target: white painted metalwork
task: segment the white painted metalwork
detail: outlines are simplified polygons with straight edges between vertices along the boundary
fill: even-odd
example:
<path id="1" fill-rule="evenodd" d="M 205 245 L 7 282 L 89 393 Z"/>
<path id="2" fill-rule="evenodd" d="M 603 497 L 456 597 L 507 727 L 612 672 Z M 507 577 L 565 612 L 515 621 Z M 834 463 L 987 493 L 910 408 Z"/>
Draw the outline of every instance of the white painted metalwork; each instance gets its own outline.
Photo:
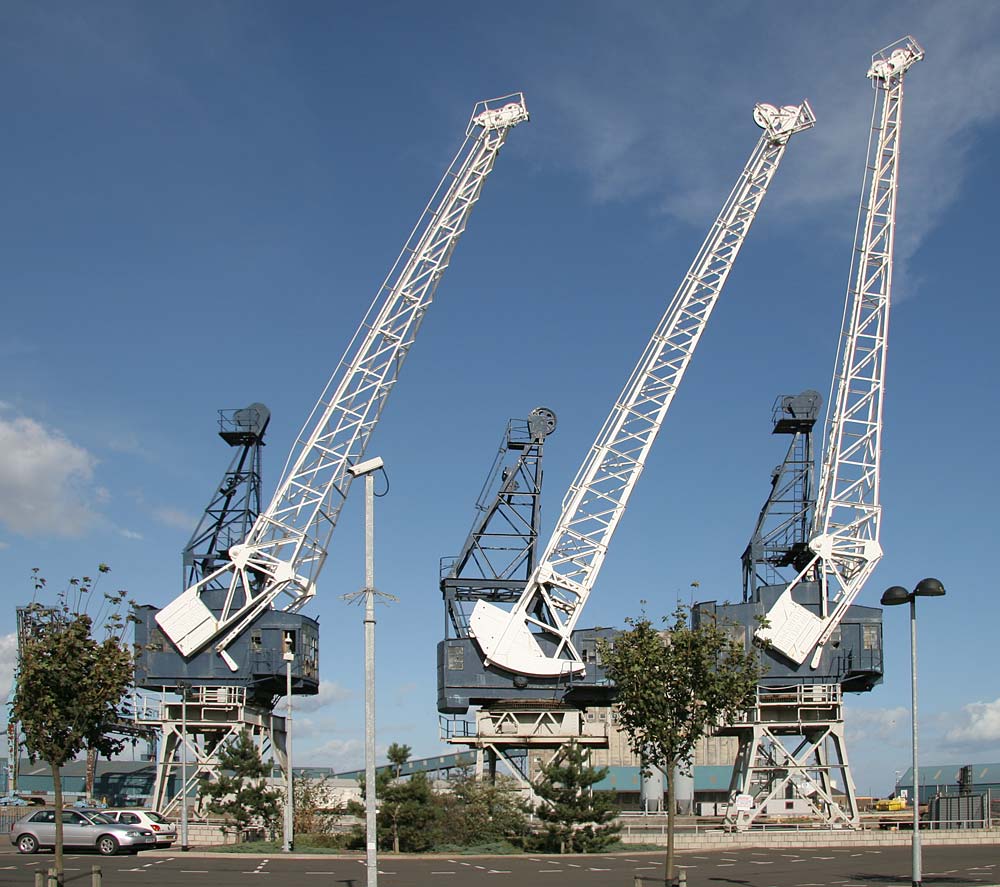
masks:
<path id="1" fill-rule="evenodd" d="M 820 820 L 830 827 L 858 829 L 862 824 L 846 748 L 842 691 L 840 685 L 798 684 L 779 689 L 758 687 L 754 707 L 745 718 L 725 727 L 717 735 L 738 736 L 739 746 L 729 788 L 730 800 L 724 824 L 741 831 L 749 828 L 759 817 L 768 815 L 769 803 L 785 803 L 794 797 L 807 814 Z M 734 800 L 741 796 L 752 800 L 748 807 L 738 807 Z"/>
<path id="2" fill-rule="evenodd" d="M 912 37 L 906 37 L 875 54 L 868 74 L 876 91 L 871 133 L 848 292 L 827 421 L 825 451 L 817 498 L 815 535 L 809 543 L 815 557 L 788 586 L 767 615 L 768 624 L 756 634 L 797 664 L 813 654 L 813 664 L 881 557 L 879 480 L 884 382 L 892 272 L 904 75 L 925 53 Z M 820 614 L 813 613 L 792 598 L 795 588 L 819 563 L 821 577 Z"/>
<path id="3" fill-rule="evenodd" d="M 765 130 L 653 335 L 570 488 L 559 519 L 543 555 L 516 604 L 509 611 L 480 599 L 470 618 L 471 630 L 487 661 L 518 674 L 559 677 L 584 670 L 584 664 L 570 637 L 597 577 L 610 542 L 654 440 L 792 134 L 812 127 L 816 119 L 807 101 L 797 106 L 756 105 L 753 120 Z"/>
<path id="4" fill-rule="evenodd" d="M 157 614 L 157 623 L 185 657 L 211 643 L 233 671 L 237 667 L 225 648 L 281 596 L 283 611 L 298 611 L 315 593 L 315 584 L 327 555 L 328 545 L 352 480 L 351 466 L 362 459 L 370 437 L 475 203 L 511 128 L 529 119 L 522 93 L 478 103 L 467 128 L 466 139 L 435 192 L 373 302 L 297 440 L 270 505 L 260 514 L 245 541 L 230 548 L 231 562 L 190 587 Z M 228 575 L 228 591 L 221 612 L 214 612 L 200 599 L 204 587 Z"/>

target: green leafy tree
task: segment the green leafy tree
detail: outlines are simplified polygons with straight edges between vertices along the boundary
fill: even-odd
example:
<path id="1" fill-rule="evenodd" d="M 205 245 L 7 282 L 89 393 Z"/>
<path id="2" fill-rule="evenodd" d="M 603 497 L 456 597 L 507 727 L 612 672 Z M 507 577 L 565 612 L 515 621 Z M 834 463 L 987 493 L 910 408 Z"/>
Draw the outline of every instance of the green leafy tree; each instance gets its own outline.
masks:
<path id="1" fill-rule="evenodd" d="M 466 775 L 451 782 L 451 791 L 437 796 L 440 809 L 438 841 L 443 845 L 472 846 L 500 841 L 521 842 L 527 830 L 528 805 L 523 799 L 517 784 L 512 778 L 500 775 L 494 784 Z"/>
<path id="2" fill-rule="evenodd" d="M 592 786 L 604 779 L 608 772 L 608 768 L 596 768 L 589 765 L 587 750 L 574 741 L 563 747 L 547 765 L 543 766 L 541 778 L 535 785 L 536 792 L 543 800 L 535 812 L 545 825 L 545 831 L 529 840 L 529 849 L 552 851 L 557 850 L 561 853 L 586 852 L 598 852 L 616 841 L 621 828 L 614 820 L 619 812 L 610 792 L 593 792 Z"/>
<path id="3" fill-rule="evenodd" d="M 411 747 L 405 744 L 399 744 L 394 742 L 387 748 L 386 755 L 391 764 L 395 766 L 395 777 L 399 778 L 401 773 L 401 769 L 411 757 L 412 751 Z"/>
<path id="4" fill-rule="evenodd" d="M 378 800 L 377 840 L 380 848 L 397 852 L 419 852 L 428 850 L 433 846 L 437 832 L 438 808 L 430 782 L 425 773 L 417 773 L 404 780 L 395 780 L 391 768 L 383 768 L 376 773 L 376 796 Z M 348 813 L 360 817 L 365 817 L 365 805 L 356 800 L 348 803 Z M 364 846 L 365 836 L 364 826 L 357 826 L 351 839 L 354 845 Z M 366 796 L 367 786 L 361 779 L 362 797 Z"/>
<path id="5" fill-rule="evenodd" d="M 293 798 L 294 834 L 299 835 L 329 835 L 332 831 L 332 819 L 342 811 L 337 808 L 331 808 L 327 803 L 327 796 L 320 781 L 303 777 L 295 779 L 293 785 Z"/>
<path id="6" fill-rule="evenodd" d="M 755 648 L 747 648 L 744 629 L 703 618 L 695 628 L 690 625 L 688 608 L 679 605 L 671 618 L 663 617 L 668 630 L 659 632 L 647 617 L 626 620 L 630 629 L 615 637 L 613 643 L 601 642 L 598 649 L 608 677 L 615 686 L 617 716 L 633 751 L 642 759 L 644 769 L 658 767 L 668 774 L 668 839 L 666 881 L 676 883 L 674 865 L 674 837 L 676 802 L 673 774 L 678 770 L 689 775 L 696 742 L 720 724 L 730 723 L 753 705 L 756 687 L 763 671 Z"/>
<path id="7" fill-rule="evenodd" d="M 96 594 L 97 581 L 111 570 L 106 564 L 99 564 L 97 577 L 73 578 L 56 597 L 56 606 L 46 606 L 38 600 L 48 584 L 36 568 L 31 572 L 35 600 L 23 613 L 12 717 L 21 723 L 26 751 L 31 761 L 43 760 L 50 766 L 57 810 L 62 808 L 61 767 L 87 749 L 109 757 L 123 749 L 125 739 L 114 731 L 121 721 L 117 708 L 131 683 L 133 671 L 132 652 L 124 637 L 130 619 L 121 612 L 127 603 L 125 591 Z M 56 817 L 55 867 L 59 884 L 64 880 L 62 817 Z M 94 637 L 95 624 L 102 638 Z"/>
<path id="8" fill-rule="evenodd" d="M 248 731 L 242 730 L 219 750 L 218 757 L 221 773 L 217 779 L 203 778 L 199 785 L 199 799 L 208 811 L 225 818 L 224 830 L 231 828 L 239 834 L 251 826 L 263 826 L 269 829 L 274 829 L 282 813 L 283 792 L 267 784 L 270 769 L 262 760 L 258 749 Z"/>

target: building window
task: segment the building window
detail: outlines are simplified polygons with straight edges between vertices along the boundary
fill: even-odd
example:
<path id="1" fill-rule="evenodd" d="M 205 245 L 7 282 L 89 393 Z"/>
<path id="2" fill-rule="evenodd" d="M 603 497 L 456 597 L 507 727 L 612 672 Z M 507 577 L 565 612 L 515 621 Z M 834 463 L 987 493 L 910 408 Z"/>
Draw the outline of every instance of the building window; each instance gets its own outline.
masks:
<path id="1" fill-rule="evenodd" d="M 866 650 L 880 649 L 880 634 L 878 625 L 865 624 L 863 627 L 863 645 Z"/>

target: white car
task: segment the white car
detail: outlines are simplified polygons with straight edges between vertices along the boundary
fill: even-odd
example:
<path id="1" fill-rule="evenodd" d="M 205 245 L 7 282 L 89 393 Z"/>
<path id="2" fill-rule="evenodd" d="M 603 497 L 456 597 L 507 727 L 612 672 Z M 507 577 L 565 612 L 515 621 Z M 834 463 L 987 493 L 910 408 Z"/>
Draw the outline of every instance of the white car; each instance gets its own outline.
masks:
<path id="1" fill-rule="evenodd" d="M 154 833 L 157 847 L 168 847 L 176 841 L 177 833 L 175 825 L 158 812 L 153 810 L 128 808 L 112 808 L 100 811 L 105 815 L 119 823 L 127 825 L 134 825 L 150 830 Z"/>

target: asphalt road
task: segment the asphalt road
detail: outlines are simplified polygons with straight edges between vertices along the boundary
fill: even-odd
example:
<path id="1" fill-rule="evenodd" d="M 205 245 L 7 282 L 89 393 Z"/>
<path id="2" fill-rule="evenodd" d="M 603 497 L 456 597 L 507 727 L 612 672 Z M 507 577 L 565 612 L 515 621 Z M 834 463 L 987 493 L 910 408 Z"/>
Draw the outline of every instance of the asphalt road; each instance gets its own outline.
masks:
<path id="1" fill-rule="evenodd" d="M 252 882 L 273 887 L 366 887 L 366 873 L 362 860 L 316 855 L 294 858 L 163 852 L 110 858 L 69 853 L 66 859 L 67 886 L 90 887 L 91 866 L 101 866 L 104 887 L 245 887 Z M 730 853 L 682 853 L 677 857 L 691 887 L 905 887 L 910 884 L 910 851 L 908 847 L 877 849 L 748 850 Z M 663 853 L 576 856 L 428 857 L 382 857 L 378 883 L 387 887 L 438 887 L 443 884 L 502 887 L 574 887 L 578 884 L 632 887 L 634 876 L 663 880 Z M 974 847 L 924 847 L 923 883 L 931 887 L 1000 887 L 1000 846 Z M 0 885 L 33 885 L 35 872 L 51 865 L 52 853 L 23 856 L 8 848 L 0 849 Z"/>

